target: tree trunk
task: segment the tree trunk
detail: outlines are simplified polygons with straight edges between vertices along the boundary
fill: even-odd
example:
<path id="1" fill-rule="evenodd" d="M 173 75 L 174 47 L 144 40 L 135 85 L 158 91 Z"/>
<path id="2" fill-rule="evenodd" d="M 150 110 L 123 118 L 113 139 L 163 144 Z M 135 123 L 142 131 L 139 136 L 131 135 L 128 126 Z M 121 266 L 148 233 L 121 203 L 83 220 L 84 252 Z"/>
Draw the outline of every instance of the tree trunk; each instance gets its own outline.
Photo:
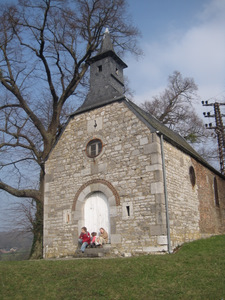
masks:
<path id="1" fill-rule="evenodd" d="M 41 203 L 37 203 L 36 208 L 35 220 L 33 224 L 33 241 L 31 250 L 30 255 L 30 259 L 39 259 L 43 257 L 43 204 Z"/>
<path id="2" fill-rule="evenodd" d="M 31 250 L 30 255 L 30 259 L 38 259 L 43 258 L 43 213 L 44 193 L 44 169 L 45 168 L 41 169 L 40 178 L 40 186 L 39 190 L 41 194 L 41 201 L 36 201 L 36 212 L 34 221 L 33 226 L 33 241 Z"/>

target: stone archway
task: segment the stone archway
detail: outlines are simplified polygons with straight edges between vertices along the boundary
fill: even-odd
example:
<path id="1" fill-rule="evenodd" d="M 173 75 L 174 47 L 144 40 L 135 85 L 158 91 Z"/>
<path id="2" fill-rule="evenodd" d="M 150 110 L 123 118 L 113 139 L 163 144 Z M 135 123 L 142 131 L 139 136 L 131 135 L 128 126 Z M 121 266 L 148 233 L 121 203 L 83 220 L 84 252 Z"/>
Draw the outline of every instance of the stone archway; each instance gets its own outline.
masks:
<path id="1" fill-rule="evenodd" d="M 116 234 L 116 222 L 115 220 L 117 216 L 117 209 L 116 207 L 120 205 L 120 199 L 119 195 L 113 185 L 107 181 L 103 179 L 95 179 L 87 182 L 80 187 L 75 196 L 72 207 L 72 217 L 74 225 L 78 227 L 78 232 L 82 226 L 85 226 L 84 211 L 84 206 L 87 199 L 92 193 L 99 192 L 103 193 L 106 196 L 109 209 L 109 222 L 110 226 L 109 231 L 111 234 L 111 243 Z"/>
<path id="2" fill-rule="evenodd" d="M 82 206 L 86 196 L 91 193 L 94 192 L 99 191 L 105 194 L 108 199 L 110 207 L 111 206 L 116 206 L 120 205 L 120 199 L 118 194 L 116 190 L 111 183 L 103 179 L 95 179 L 89 181 L 81 186 L 75 195 L 72 207 L 72 211 L 76 211 L 80 209 L 80 206 Z"/>

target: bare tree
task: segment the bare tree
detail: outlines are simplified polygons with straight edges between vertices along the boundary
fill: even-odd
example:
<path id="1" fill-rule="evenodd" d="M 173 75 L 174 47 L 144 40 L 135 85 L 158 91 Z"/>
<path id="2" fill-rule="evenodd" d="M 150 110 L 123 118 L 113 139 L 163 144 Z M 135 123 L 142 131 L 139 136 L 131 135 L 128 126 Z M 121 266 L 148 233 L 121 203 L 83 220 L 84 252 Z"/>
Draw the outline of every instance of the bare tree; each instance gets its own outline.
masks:
<path id="1" fill-rule="evenodd" d="M 118 50 L 122 52 L 126 50 L 138 54 L 137 41 L 138 31 L 127 16 L 126 0 L 19 0 L 19 5 L 11 6 L 2 6 L 0 18 L 0 76 L 1 88 L 0 121 L 0 147 L 1 159 L 0 163 L 1 173 L 0 188 L 14 196 L 32 199 L 35 203 L 36 209 L 35 220 L 32 219 L 34 238 L 31 257 L 37 258 L 42 256 L 43 204 L 43 186 L 45 170 L 45 161 L 62 129 L 65 119 L 64 110 L 70 107 L 78 107 L 78 95 L 82 88 L 82 84 L 89 66 L 87 60 L 98 51 L 106 27 L 110 28 L 111 37 Z"/>
<path id="2" fill-rule="evenodd" d="M 196 93 L 198 89 L 193 79 L 191 78 L 183 78 L 180 72 L 176 71 L 168 78 L 168 87 L 158 96 L 153 97 L 152 101 L 146 101 L 142 104 L 142 108 L 153 115 L 166 126 L 177 132 L 187 140 L 199 153 L 206 160 L 213 164 L 215 168 L 219 168 L 216 162 L 218 159 L 217 150 L 214 143 L 215 136 L 210 134 L 205 128 L 203 121 L 196 113 L 193 105 L 198 98 Z"/>
<path id="3" fill-rule="evenodd" d="M 174 70 L 174 73 L 169 77 L 168 82 L 168 87 L 158 96 L 153 97 L 152 101 L 146 101 L 142 104 L 142 108 L 156 117 L 160 121 L 168 127 L 175 131 L 176 131 L 191 143 L 201 142 L 201 138 L 205 137 L 207 133 L 206 132 L 203 122 L 200 118 L 196 113 L 193 106 L 193 101 L 197 100 L 197 86 L 192 78 L 183 78 L 180 72 Z"/>

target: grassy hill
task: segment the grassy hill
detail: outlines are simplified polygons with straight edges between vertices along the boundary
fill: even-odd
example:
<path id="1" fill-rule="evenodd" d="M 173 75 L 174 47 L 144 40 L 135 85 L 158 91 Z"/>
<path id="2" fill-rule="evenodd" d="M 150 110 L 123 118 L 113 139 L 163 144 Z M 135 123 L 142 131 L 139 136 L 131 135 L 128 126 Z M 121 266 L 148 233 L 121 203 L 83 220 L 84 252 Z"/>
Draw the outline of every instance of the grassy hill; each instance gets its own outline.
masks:
<path id="1" fill-rule="evenodd" d="M 50 260 L 28 261 L 20 261 L 0 262 L 0 299 L 42 299 L 89 299 L 165 299 L 209 299 L 218 300 L 225 299 L 225 235 L 221 235 L 185 244 L 182 247 L 176 254 L 156 255 L 151 255 L 127 258 L 109 259 Z"/>

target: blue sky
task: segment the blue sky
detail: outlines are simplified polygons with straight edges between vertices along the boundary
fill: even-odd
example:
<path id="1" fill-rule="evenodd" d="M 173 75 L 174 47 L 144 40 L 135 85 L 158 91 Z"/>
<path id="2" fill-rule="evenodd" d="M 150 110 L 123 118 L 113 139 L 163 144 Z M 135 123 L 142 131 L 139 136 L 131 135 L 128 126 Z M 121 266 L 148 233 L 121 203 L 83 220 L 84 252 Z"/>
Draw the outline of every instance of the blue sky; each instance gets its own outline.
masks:
<path id="1" fill-rule="evenodd" d="M 224 100 L 225 96 L 225 0 L 127 0 L 130 15 L 134 22 L 141 32 L 143 36 L 139 39 L 141 48 L 145 54 L 138 61 L 132 56 L 128 55 L 123 58 L 129 67 L 124 72 L 128 79 L 130 87 L 134 92 L 134 100 L 138 104 L 146 100 L 150 100 L 152 96 L 157 95 L 164 90 L 167 85 L 168 76 L 172 74 L 175 70 L 180 71 L 183 77 L 193 77 L 199 89 L 198 93 L 201 100 L 215 99 L 219 101 Z M 17 0 L 0 0 L 0 3 L 13 2 Z M 198 111 L 202 109 L 199 100 Z"/>
<path id="2" fill-rule="evenodd" d="M 202 101 L 203 100 L 213 99 L 218 100 L 224 100 L 225 96 L 225 0 L 132 0 L 128 0 L 131 15 L 135 23 L 141 31 L 140 45 L 145 54 L 137 61 L 130 56 L 123 58 L 128 65 L 128 69 L 125 70 L 125 74 L 128 78 L 130 82 L 130 87 L 135 91 L 134 100 L 138 103 L 151 99 L 152 96 L 157 95 L 167 86 L 167 81 L 168 77 L 175 70 L 180 71 L 184 77 L 193 77 L 199 89 L 198 93 Z"/>

